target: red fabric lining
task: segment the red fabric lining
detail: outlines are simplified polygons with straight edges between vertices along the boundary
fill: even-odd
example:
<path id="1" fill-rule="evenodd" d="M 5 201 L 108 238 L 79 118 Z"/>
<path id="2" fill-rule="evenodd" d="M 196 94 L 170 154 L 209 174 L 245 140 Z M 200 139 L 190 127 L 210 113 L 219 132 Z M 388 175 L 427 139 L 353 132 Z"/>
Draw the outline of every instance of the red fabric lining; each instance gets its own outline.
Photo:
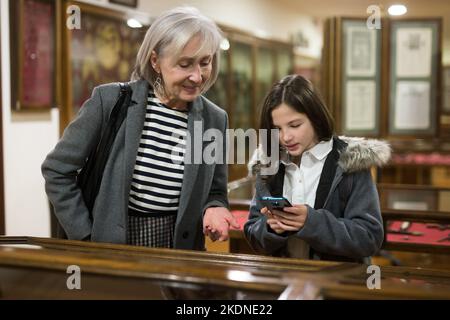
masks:
<path id="1" fill-rule="evenodd" d="M 439 230 L 441 229 L 427 227 L 427 223 L 421 223 L 413 222 L 408 230 L 408 231 L 412 232 L 413 231 L 421 232 L 424 234 L 421 236 L 406 235 L 396 234 L 387 233 L 387 242 L 408 243 L 425 244 L 429 245 L 450 246 L 450 241 L 436 242 L 440 239 L 445 238 L 450 234 L 450 229 L 444 230 Z M 401 225 L 403 221 L 396 221 L 391 225 L 390 225 L 389 229 L 394 230 L 399 230 Z"/>

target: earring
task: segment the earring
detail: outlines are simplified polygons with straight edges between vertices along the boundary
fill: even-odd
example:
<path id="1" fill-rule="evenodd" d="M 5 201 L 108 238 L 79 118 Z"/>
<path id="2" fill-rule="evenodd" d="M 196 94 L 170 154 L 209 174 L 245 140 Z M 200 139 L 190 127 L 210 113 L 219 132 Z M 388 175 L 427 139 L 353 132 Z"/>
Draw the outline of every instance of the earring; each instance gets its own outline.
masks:
<path id="1" fill-rule="evenodd" d="M 162 79 L 160 75 L 158 75 L 153 84 L 154 90 L 160 94 L 163 92 L 162 83 Z"/>

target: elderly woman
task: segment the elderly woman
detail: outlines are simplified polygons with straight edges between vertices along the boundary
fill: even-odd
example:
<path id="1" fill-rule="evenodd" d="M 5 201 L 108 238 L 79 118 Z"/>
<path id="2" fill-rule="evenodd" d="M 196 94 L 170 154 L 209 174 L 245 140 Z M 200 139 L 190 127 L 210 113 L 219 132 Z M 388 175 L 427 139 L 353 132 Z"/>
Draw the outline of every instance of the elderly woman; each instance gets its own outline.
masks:
<path id="1" fill-rule="evenodd" d="M 117 134 L 104 170 L 102 183 L 92 211 L 91 217 L 76 182 L 76 174 L 84 164 L 91 149 L 97 145 L 103 127 L 119 95 L 120 87 L 118 83 L 102 85 L 94 89 L 92 96 L 82 107 L 77 118 L 67 127 L 62 138 L 43 163 L 42 170 L 46 183 L 46 191 L 59 221 L 70 239 L 89 239 L 100 242 L 123 243 L 146 246 L 204 250 L 204 234 L 214 239 L 227 240 L 229 225 L 236 226 L 236 222 L 228 210 L 227 193 L 227 167 L 224 161 L 208 164 L 192 162 L 194 150 L 194 130 L 201 123 L 202 130 L 215 129 L 225 134 L 227 126 L 227 113 L 201 95 L 212 86 L 217 77 L 218 71 L 221 33 L 216 24 L 191 7 L 179 7 L 164 13 L 154 21 L 147 33 L 138 53 L 136 64 L 130 85 L 132 94 L 127 116 Z M 215 141 L 203 141 L 200 151 Z"/>

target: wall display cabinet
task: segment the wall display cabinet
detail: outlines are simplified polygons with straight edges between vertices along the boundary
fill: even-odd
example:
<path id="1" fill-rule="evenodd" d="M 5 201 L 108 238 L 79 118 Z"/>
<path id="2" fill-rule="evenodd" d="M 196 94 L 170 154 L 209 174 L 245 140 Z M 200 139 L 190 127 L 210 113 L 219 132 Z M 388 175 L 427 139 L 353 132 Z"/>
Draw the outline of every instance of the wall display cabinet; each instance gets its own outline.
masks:
<path id="1" fill-rule="evenodd" d="M 441 19 L 382 19 L 382 29 L 367 29 L 365 18 L 334 18 L 327 21 L 325 29 L 323 62 L 324 60 L 323 76 L 324 80 L 322 89 L 327 103 L 335 116 L 338 133 L 342 134 L 370 136 L 392 140 L 415 140 L 419 138 L 439 138 L 440 97 L 441 25 Z"/>
<path id="2" fill-rule="evenodd" d="M 379 135 L 380 111 L 380 81 L 381 65 L 380 61 L 381 47 L 381 34 L 380 30 L 374 29 L 368 29 L 365 21 L 347 19 L 342 22 L 342 52 L 341 67 L 342 78 L 340 91 L 342 107 L 342 115 L 340 123 L 343 133 L 349 135 Z"/>
<path id="3" fill-rule="evenodd" d="M 282 42 L 258 38 L 245 32 L 224 26 L 220 26 L 230 44 L 229 50 L 222 52 L 221 71 L 216 83 L 207 94 L 211 100 L 227 111 L 229 116 L 229 128 L 247 130 L 253 128 L 258 128 L 260 108 L 266 95 L 274 83 L 286 75 L 292 73 L 293 67 L 293 48 L 291 43 Z M 229 180 L 232 181 L 247 175 L 247 168 L 246 164 L 237 164 L 236 155 L 229 167 Z M 246 163 L 253 151 L 246 139 Z M 237 152 L 238 144 L 234 143 L 234 156 Z M 224 91 L 219 92 L 219 88 Z"/>
<path id="4" fill-rule="evenodd" d="M 445 100 L 446 85 L 441 86 L 441 75 L 445 81 L 446 71 L 441 65 L 441 30 L 442 20 L 438 18 L 434 19 L 381 19 L 381 29 L 367 29 L 366 18 L 353 18 L 339 17 L 327 20 L 325 25 L 322 82 L 322 92 L 336 122 L 336 129 L 338 134 L 379 138 L 387 140 L 393 148 L 394 155 L 390 165 L 379 171 L 379 181 L 390 183 L 427 183 L 434 184 L 434 172 L 439 168 L 448 168 L 447 162 L 450 155 L 450 112 L 446 109 Z M 407 157 L 407 163 L 402 162 Z"/>
<path id="5" fill-rule="evenodd" d="M 440 66 L 440 20 L 407 20 L 405 21 L 391 21 L 390 26 L 390 67 L 389 135 L 427 135 L 436 136 L 438 129 L 438 99 L 439 77 L 438 66 Z"/>
<path id="6" fill-rule="evenodd" d="M 229 97 L 227 93 L 227 89 L 229 81 L 229 76 L 228 72 L 229 66 L 229 52 L 221 49 L 220 54 L 220 65 L 218 77 L 216 81 L 212 87 L 206 92 L 205 96 L 212 101 L 217 105 L 226 110 L 229 110 L 230 104 Z"/>

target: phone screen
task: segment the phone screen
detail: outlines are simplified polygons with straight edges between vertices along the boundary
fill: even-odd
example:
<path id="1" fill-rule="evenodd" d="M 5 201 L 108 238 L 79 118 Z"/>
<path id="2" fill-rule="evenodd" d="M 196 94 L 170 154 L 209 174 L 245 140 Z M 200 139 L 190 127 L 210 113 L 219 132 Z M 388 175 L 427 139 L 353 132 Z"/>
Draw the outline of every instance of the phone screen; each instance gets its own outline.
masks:
<path id="1" fill-rule="evenodd" d="M 261 200 L 262 204 L 270 210 L 276 209 L 277 210 L 283 210 L 284 207 L 293 207 L 290 203 L 286 198 L 282 197 L 261 197 Z"/>

